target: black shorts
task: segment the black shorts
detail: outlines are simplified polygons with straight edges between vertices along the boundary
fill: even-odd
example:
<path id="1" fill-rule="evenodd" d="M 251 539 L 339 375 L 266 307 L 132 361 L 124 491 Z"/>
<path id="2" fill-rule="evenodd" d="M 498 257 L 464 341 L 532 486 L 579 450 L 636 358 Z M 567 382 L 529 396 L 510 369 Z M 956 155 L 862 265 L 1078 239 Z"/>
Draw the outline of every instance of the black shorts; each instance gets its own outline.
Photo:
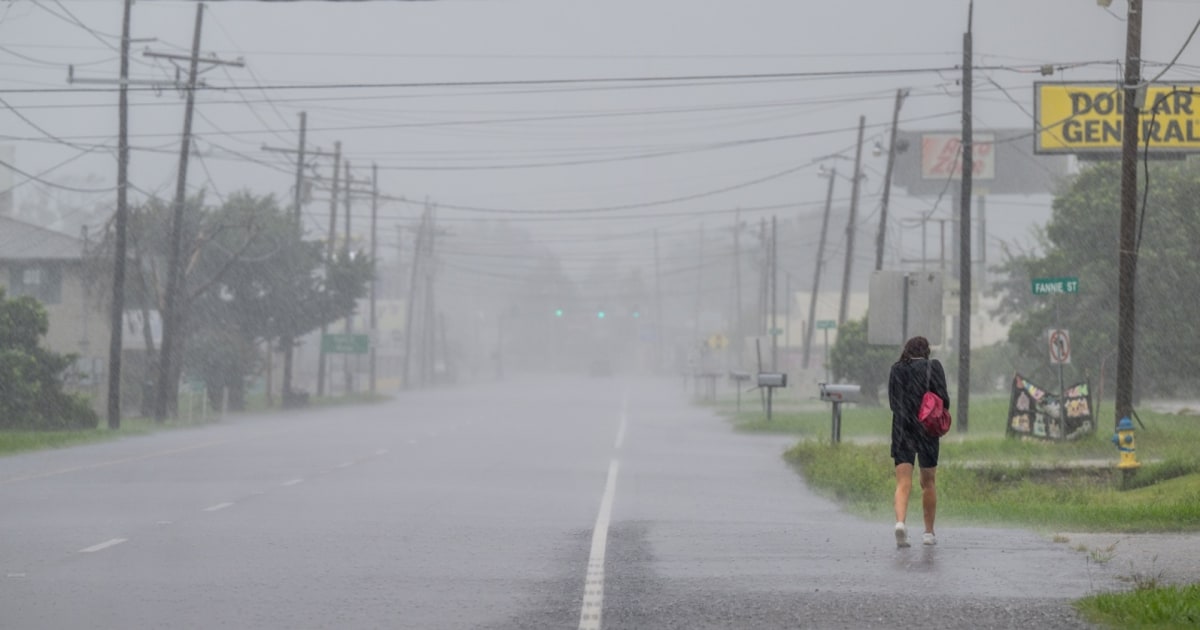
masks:
<path id="1" fill-rule="evenodd" d="M 892 434 L 891 454 L 896 466 L 904 463 L 917 465 L 918 461 L 921 468 L 936 468 L 938 463 L 940 440 L 929 436 L 920 426 L 913 422 L 911 427 L 894 420 Z"/>

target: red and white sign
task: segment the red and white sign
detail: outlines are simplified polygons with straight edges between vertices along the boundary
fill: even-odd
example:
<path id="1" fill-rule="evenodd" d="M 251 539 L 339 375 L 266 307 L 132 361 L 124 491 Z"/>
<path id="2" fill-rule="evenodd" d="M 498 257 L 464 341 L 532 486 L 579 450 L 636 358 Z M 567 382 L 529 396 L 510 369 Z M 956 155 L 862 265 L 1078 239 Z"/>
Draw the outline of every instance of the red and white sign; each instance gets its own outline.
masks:
<path id="1" fill-rule="evenodd" d="M 1068 329 L 1051 329 L 1048 336 L 1050 360 L 1051 364 L 1055 365 L 1070 364 L 1070 342 Z"/>
<path id="2" fill-rule="evenodd" d="M 961 136 L 948 133 L 922 134 L 921 160 L 922 164 L 922 178 L 928 180 L 961 179 L 963 166 Z M 976 134 L 973 138 L 973 178 L 979 180 L 994 180 L 996 171 L 995 156 L 995 134 Z"/>

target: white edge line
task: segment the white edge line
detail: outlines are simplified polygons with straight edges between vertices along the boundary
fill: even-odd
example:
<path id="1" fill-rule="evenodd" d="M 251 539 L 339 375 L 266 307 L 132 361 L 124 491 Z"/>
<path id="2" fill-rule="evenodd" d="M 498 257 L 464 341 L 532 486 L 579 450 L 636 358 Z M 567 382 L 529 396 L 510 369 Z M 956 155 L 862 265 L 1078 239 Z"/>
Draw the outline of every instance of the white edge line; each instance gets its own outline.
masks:
<path id="1" fill-rule="evenodd" d="M 230 507 L 235 504 L 231 502 L 224 502 L 209 507 L 204 509 L 203 511 L 208 512 L 213 512 L 221 510 Z"/>
<path id="2" fill-rule="evenodd" d="M 115 538 L 89 547 L 88 547 L 79 551 L 79 553 L 92 553 L 118 545 L 127 541 L 129 539 L 123 538 Z"/>
<path id="3" fill-rule="evenodd" d="M 619 464 L 618 460 L 611 460 L 605 488 L 599 512 L 593 532 L 585 582 L 585 588 L 579 626 L 579 630 L 600 630 L 601 620 L 603 606 L 605 557 L 609 524 L 610 524 Z"/>

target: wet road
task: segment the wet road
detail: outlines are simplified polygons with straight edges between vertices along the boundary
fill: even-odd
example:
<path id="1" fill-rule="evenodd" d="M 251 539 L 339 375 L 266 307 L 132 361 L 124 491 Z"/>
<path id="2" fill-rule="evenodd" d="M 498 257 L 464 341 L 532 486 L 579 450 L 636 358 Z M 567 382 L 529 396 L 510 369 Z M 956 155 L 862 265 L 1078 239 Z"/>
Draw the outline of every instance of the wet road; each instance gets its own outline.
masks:
<path id="1" fill-rule="evenodd" d="M 383 405 L 236 419 L 217 426 L 159 434 L 80 448 L 0 458 L 0 628 L 690 628 L 1028 628 L 1082 628 L 1069 600 L 1112 586 L 1112 578 L 1082 555 L 1023 531 L 940 527 L 938 547 L 895 550 L 889 522 L 863 522 L 811 493 L 779 457 L 789 439 L 734 434 L 723 420 L 689 405 L 678 381 L 564 378 L 405 394 Z"/>

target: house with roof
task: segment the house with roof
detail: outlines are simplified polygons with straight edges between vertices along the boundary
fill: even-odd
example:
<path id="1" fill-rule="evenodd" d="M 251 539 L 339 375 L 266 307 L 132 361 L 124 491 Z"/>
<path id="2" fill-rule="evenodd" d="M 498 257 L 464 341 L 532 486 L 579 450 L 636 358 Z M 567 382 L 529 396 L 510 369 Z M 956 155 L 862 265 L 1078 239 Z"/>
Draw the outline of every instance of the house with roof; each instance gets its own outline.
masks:
<path id="1" fill-rule="evenodd" d="M 49 329 L 42 343 L 54 352 L 76 354 L 79 358 L 69 385 L 76 391 L 91 395 L 94 407 L 103 410 L 107 361 L 110 340 L 108 307 L 109 297 L 104 292 L 98 269 L 88 266 L 86 240 L 0 215 L 0 283 L 8 297 L 30 296 L 42 303 L 48 313 Z"/>

